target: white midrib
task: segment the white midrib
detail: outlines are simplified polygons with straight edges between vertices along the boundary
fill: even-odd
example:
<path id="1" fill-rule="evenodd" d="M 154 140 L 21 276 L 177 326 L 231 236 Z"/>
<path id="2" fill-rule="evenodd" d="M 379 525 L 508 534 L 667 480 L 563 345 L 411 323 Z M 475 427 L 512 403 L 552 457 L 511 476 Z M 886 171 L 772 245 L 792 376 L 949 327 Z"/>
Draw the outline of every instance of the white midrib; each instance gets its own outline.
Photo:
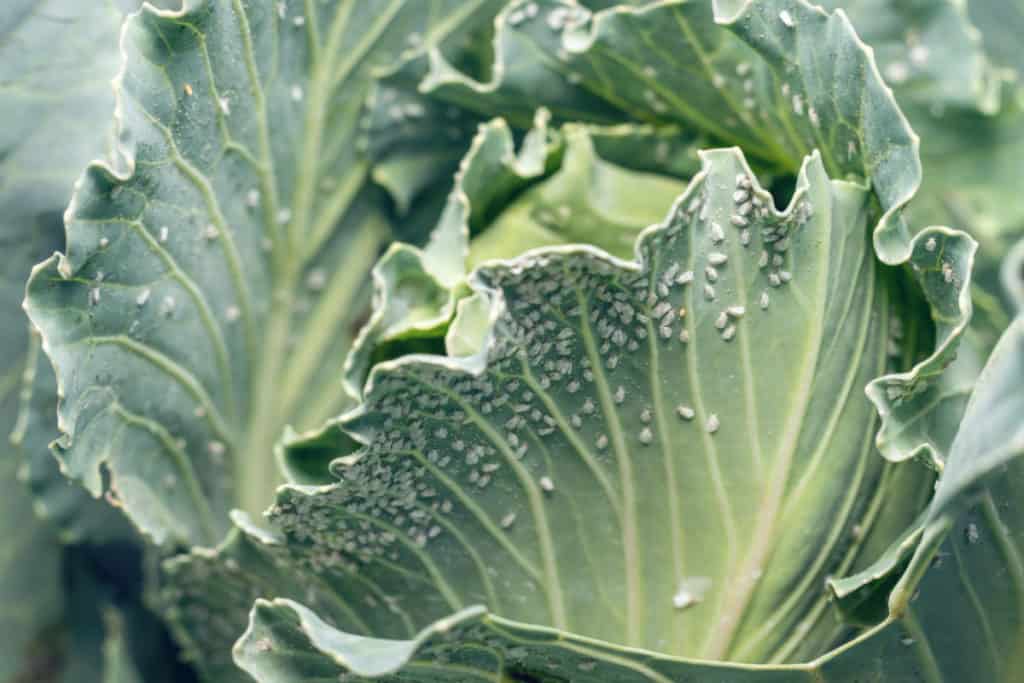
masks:
<path id="1" fill-rule="evenodd" d="M 274 244 L 274 252 L 283 255 L 273 260 L 274 285 L 264 339 L 258 361 L 244 449 L 236 454 L 240 506 L 251 513 L 259 514 L 267 502 L 277 475 L 273 458 L 268 457 L 270 446 L 288 417 L 281 408 L 277 393 L 271 389 L 281 377 L 290 329 L 292 306 L 303 266 L 300 237 L 307 231 L 313 202 L 316 171 L 325 121 L 330 85 L 337 76 L 331 68 L 341 47 L 341 39 L 353 4 L 348 3 L 335 14 L 323 55 L 318 49 L 304 131 L 303 149 L 298 161 L 293 220 L 289 232 Z M 344 77 L 348 75 L 369 44 L 364 42 L 341 71 Z M 268 225 L 270 234 L 276 234 L 276 212 L 263 216 Z M 377 34 L 385 16 L 368 33 L 368 37 Z M 273 162 L 268 147 L 263 152 L 268 164 Z M 267 126 L 265 111 L 261 110 L 263 127 Z M 275 186 L 272 177 L 263 185 Z"/>
<path id="2" fill-rule="evenodd" d="M 756 523 L 751 535 L 751 545 L 739 568 L 727 582 L 726 597 L 703 656 L 709 659 L 725 659 L 740 624 L 743 613 L 750 601 L 757 583 L 756 575 L 761 569 L 773 545 L 773 533 L 779 518 L 786 484 L 812 389 L 814 373 L 821 350 L 824 327 L 822 323 L 830 260 L 828 256 L 832 241 L 832 225 L 825 225 L 824 235 L 819 244 L 819 263 L 823 263 L 814 292 L 818 292 L 813 321 L 813 333 L 809 340 L 808 349 L 797 380 L 799 389 L 794 398 L 778 447 L 768 482 L 764 490 L 759 508 L 755 514 Z M 804 226 L 802 230 L 808 230 L 811 226 Z"/>

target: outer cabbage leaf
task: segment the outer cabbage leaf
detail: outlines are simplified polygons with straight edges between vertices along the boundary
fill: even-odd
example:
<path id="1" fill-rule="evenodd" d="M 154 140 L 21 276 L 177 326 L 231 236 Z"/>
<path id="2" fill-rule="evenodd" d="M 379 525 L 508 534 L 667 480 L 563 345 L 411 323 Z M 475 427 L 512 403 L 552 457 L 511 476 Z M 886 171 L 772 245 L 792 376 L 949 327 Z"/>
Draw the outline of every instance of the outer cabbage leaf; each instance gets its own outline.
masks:
<path id="1" fill-rule="evenodd" d="M 663 652 L 665 680 L 699 676 L 705 665 L 667 655 L 760 662 L 811 661 L 846 635 L 819 588 L 825 576 L 863 567 L 918 514 L 930 494 L 930 478 L 913 465 L 889 465 L 870 448 L 877 421 L 857 390 L 886 369 L 898 274 L 878 264 L 870 247 L 869 193 L 852 183 L 829 180 L 817 155 L 807 161 L 787 212 L 777 213 L 736 150 L 706 152 L 704 167 L 664 223 L 643 233 L 633 262 L 622 261 L 589 247 L 550 248 L 476 269 L 473 290 L 491 302 L 488 334 L 476 355 L 459 358 L 408 356 L 375 366 L 361 406 L 338 425 L 366 447 L 335 464 L 340 483 L 325 487 L 285 487 L 272 513 L 300 567 L 322 575 L 360 618 L 382 611 L 363 588 L 343 579 L 350 575 L 372 582 L 402 617 L 369 631 L 350 619 L 324 621 L 291 602 L 259 603 L 236 657 L 260 681 L 302 680 L 302 676 L 336 675 L 342 663 L 358 676 L 397 672 L 409 659 L 413 680 L 432 680 L 420 668 L 438 665 L 438 675 L 491 678 L 550 675 L 546 663 L 594 672 L 593 679 L 630 675 L 660 680 L 648 670 Z M 924 281 L 936 276 L 946 287 L 924 287 L 934 305 L 968 306 L 963 295 L 973 242 L 961 234 L 931 228 L 908 249 Z M 409 657 L 423 643 L 364 640 L 347 633 L 399 639 L 451 630 L 464 619 L 486 627 L 447 640 L 440 660 L 428 641 L 424 661 Z M 476 612 L 446 617 L 477 603 L 506 619 L 547 624 L 558 632 L 516 625 Z M 759 205 L 741 227 L 728 221 L 753 196 Z M 814 665 L 774 670 L 781 676 L 822 675 Z M 721 667 L 722 680 L 737 680 L 743 667 Z M 549 653 L 531 649 L 537 640 L 559 640 Z"/>
<path id="2" fill-rule="evenodd" d="M 1014 30 L 1024 16 L 1017 2 L 930 0 L 895 3 L 881 0 L 846 5 L 861 36 L 874 47 L 885 75 L 923 142 L 924 184 L 906 213 L 911 224 L 947 223 L 967 229 L 981 244 L 973 293 L 976 315 L 968 334 L 964 352 L 975 356 L 978 369 L 1014 314 L 999 283 L 1000 262 L 1010 246 L 1024 234 L 1024 213 L 1015 180 L 1022 172 L 1020 141 L 1022 127 L 1019 60 Z"/>
<path id="3" fill-rule="evenodd" d="M 359 285 L 389 229 L 375 189 L 367 186 L 368 163 L 357 140 L 361 113 L 374 68 L 393 60 L 404 50 L 437 43 L 487 17 L 494 1 L 375 2 L 294 4 L 199 0 L 173 12 L 146 7 L 127 22 L 123 37 L 124 67 L 118 78 L 118 134 L 123 165 L 95 163 L 84 173 L 67 215 L 67 252 L 40 265 L 30 281 L 27 308 L 54 365 L 61 393 L 59 453 L 66 471 L 96 495 L 105 489 L 122 503 L 130 519 L 159 543 L 170 539 L 214 545 L 228 528 L 227 509 L 239 502 L 248 509 L 261 509 L 278 479 L 270 447 L 287 421 L 306 429 L 339 410 L 346 398 L 335 386 L 364 290 Z M 101 479 L 102 466 L 110 472 L 109 485 Z"/>
<path id="4" fill-rule="evenodd" d="M 110 2 L 82 3 L 65 0 L 31 1 L 13 0 L 0 7 L 0 82 L 4 91 L 0 109 L 0 239 L 5 255 L 0 271 L 0 473 L 0 534 L 5 540 L 0 566 L 0 626 L 5 636 L 0 647 L 0 681 L 74 679 L 75 666 L 100 650 L 96 636 L 89 640 L 96 648 L 88 654 L 77 649 L 61 654 L 62 623 L 68 621 L 72 611 L 62 578 L 68 570 L 58 536 L 77 537 L 82 530 L 107 530 L 107 522 L 116 521 L 105 505 L 94 502 L 79 488 L 65 486 L 45 443 L 56 432 L 54 414 L 40 417 L 38 428 L 30 431 L 32 442 L 22 459 L 7 442 L 30 384 L 37 365 L 37 347 L 30 344 L 29 327 L 19 304 L 31 266 L 61 244 L 61 216 L 76 175 L 87 161 L 104 152 L 110 141 L 105 132 L 115 99 L 106 80 L 116 72 L 120 8 Z M 58 529 L 36 517 L 38 511 L 55 518 L 53 504 L 58 500 L 83 526 Z M 37 390 L 54 395 L 54 383 L 36 386 Z M 27 476 L 36 499 L 24 485 Z M 27 433 L 24 421 L 19 426 L 19 434 Z"/>
<path id="5" fill-rule="evenodd" d="M 331 620 L 350 618 L 352 613 L 346 604 L 336 598 L 334 589 L 326 585 L 323 577 L 314 572 L 306 571 L 289 561 L 289 550 L 280 539 L 252 523 L 244 513 L 236 512 L 231 515 L 236 527 L 216 549 L 195 548 L 164 563 L 156 597 L 182 649 L 182 657 L 196 667 L 203 679 L 220 683 L 252 680 L 235 666 L 231 655 L 232 647 L 246 627 L 248 613 L 256 599 L 271 594 L 290 597 L 308 604 Z"/>
<path id="6" fill-rule="evenodd" d="M 842 8 L 847 12 L 862 39 L 872 47 L 882 73 L 902 104 L 914 103 L 936 112 L 951 107 L 992 114 L 1000 108 L 1004 85 L 1013 76 L 990 62 L 978 31 L 968 18 L 967 3 L 962 0 L 862 0 L 855 2 L 825 0 L 821 5 L 830 9 Z M 921 135 L 927 145 L 929 138 Z"/>
<path id="7" fill-rule="evenodd" d="M 1024 661 L 1020 656 L 1024 618 L 1024 510 L 1022 502 L 1024 435 L 1019 417 L 1024 407 L 1024 319 L 1017 319 L 1000 340 L 978 380 L 932 504 L 901 541 L 861 575 L 833 583 L 840 600 L 860 599 L 892 614 L 873 636 L 848 650 L 864 661 L 877 642 L 896 637 L 905 647 L 895 649 L 891 659 L 915 662 L 925 680 L 946 681 L 975 680 L 1009 683 L 1024 675 Z M 898 578 L 894 591 L 884 600 Z"/>
<path id="8" fill-rule="evenodd" d="M 56 527 L 63 542 L 83 542 L 98 544 L 121 540 L 139 542 L 139 538 L 125 516 L 115 507 L 102 500 L 97 501 L 77 483 L 64 476 L 48 446 L 55 435 L 58 398 L 52 365 L 40 349 L 41 342 L 38 332 L 32 329 L 25 359 L 26 365 L 22 381 L 18 419 L 9 439 L 21 458 L 19 477 L 34 495 L 34 507 L 37 513 Z M 26 271 L 32 264 L 25 262 Z"/>

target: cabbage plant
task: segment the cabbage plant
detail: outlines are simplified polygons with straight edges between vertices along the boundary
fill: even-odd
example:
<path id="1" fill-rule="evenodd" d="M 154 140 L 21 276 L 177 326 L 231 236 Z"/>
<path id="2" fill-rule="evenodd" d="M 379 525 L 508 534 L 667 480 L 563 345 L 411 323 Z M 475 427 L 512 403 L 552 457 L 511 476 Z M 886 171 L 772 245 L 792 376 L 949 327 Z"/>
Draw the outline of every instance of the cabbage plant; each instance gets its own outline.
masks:
<path id="1" fill-rule="evenodd" d="M 1018 193 L 1021 86 L 1013 26 L 1024 10 L 992 0 L 828 1 L 823 8 L 803 0 L 171 0 L 158 3 L 18 0 L 0 9 L 1 231 L 4 240 L 2 418 L 12 446 L 3 455 L 0 682 L 47 681 L 708 681 L 1015 681 L 1024 675 L 1024 508 L 1020 508 L 1024 443 L 1024 214 Z"/>

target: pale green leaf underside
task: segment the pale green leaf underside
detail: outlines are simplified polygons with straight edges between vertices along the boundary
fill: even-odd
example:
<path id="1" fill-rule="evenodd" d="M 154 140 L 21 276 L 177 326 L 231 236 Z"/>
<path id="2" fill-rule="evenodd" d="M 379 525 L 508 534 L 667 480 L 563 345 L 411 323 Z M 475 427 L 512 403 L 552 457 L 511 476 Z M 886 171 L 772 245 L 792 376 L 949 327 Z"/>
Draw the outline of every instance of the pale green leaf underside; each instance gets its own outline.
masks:
<path id="1" fill-rule="evenodd" d="M 339 598 L 362 615 L 368 613 L 364 587 L 344 583 L 346 574 L 373 582 L 403 616 L 384 630 L 367 631 L 351 620 L 334 624 L 351 632 L 398 638 L 468 605 L 483 604 L 507 619 L 547 623 L 570 632 L 666 653 L 754 661 L 805 661 L 824 651 L 843 634 L 820 589 L 826 574 L 844 574 L 871 561 L 915 516 L 929 494 L 930 478 L 914 466 L 890 467 L 871 450 L 876 423 L 861 388 L 889 367 L 890 324 L 904 304 L 871 250 L 868 194 L 850 183 L 829 181 L 817 156 L 808 161 L 788 212 L 777 213 L 736 150 L 706 152 L 704 167 L 664 224 L 643 234 L 636 263 L 620 261 L 585 246 L 541 250 L 510 262 L 482 266 L 473 276 L 474 288 L 491 298 L 495 318 L 487 343 L 476 355 L 457 360 L 414 355 L 375 367 L 362 406 L 341 425 L 367 448 L 336 466 L 340 484 L 318 489 L 284 488 L 272 513 L 301 567 L 319 571 L 339 587 Z M 922 272 L 964 265 L 955 256 L 972 248 L 964 236 L 937 229 L 918 237 L 942 248 L 911 250 Z M 963 271 L 931 296 L 960 300 Z"/>
<path id="2" fill-rule="evenodd" d="M 227 509 L 238 503 L 252 511 L 263 508 L 277 480 L 271 446 L 286 423 L 308 429 L 346 405 L 337 380 L 354 325 L 369 293 L 362 283 L 388 231 L 386 220 L 365 182 L 369 166 L 357 143 L 360 114 L 374 68 L 395 60 L 406 48 L 431 45 L 487 16 L 490 0 L 465 3 L 452 0 L 290 4 L 203 0 L 174 12 L 147 8 L 127 22 L 123 40 L 125 67 L 118 80 L 120 137 L 126 162 L 123 170 L 96 163 L 83 176 L 69 214 L 67 253 L 38 267 L 29 287 L 28 309 L 43 338 L 62 390 L 60 455 L 68 471 L 96 494 L 102 489 L 101 464 L 111 471 L 111 488 L 132 520 L 159 542 L 170 538 L 213 545 L 228 528 Z"/>
<path id="3" fill-rule="evenodd" d="M 248 631 L 236 647 L 235 659 L 261 683 L 317 680 L 348 675 L 348 680 L 506 681 L 524 674 L 543 680 L 548 676 L 585 681 L 774 681 L 857 682 L 875 680 L 890 683 L 951 683 L 970 680 L 1012 683 L 1024 672 L 1022 621 L 1024 614 L 1024 507 L 1021 492 L 1023 443 L 1019 422 L 1024 352 L 1024 321 L 1018 320 L 1002 339 L 982 376 L 936 500 L 930 537 L 939 541 L 950 532 L 938 550 L 926 539 L 920 566 L 907 574 L 914 579 L 899 592 L 899 614 L 853 642 L 807 665 L 757 668 L 671 660 L 650 653 L 614 649 L 602 643 L 505 620 L 475 609 L 465 610 L 422 631 L 414 640 L 389 642 L 356 637 L 339 632 L 303 606 L 287 600 L 257 602 Z M 876 568 L 883 573 L 896 566 L 884 559 Z"/>

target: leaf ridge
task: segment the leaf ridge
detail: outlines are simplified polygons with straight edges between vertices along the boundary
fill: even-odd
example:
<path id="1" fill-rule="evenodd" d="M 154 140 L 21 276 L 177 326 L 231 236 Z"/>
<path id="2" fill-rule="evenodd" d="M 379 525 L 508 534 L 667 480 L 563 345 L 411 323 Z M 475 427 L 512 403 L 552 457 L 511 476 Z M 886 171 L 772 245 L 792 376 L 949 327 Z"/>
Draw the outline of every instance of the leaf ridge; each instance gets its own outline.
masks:
<path id="1" fill-rule="evenodd" d="M 584 295 L 579 289 L 573 288 L 580 310 L 580 330 L 586 354 L 590 362 L 605 422 L 611 435 L 612 446 L 618 463 L 622 490 L 623 518 L 622 529 L 627 599 L 627 628 L 626 639 L 629 644 L 637 644 L 642 638 L 642 588 L 639 568 L 637 564 L 639 557 L 636 504 L 632 469 L 617 411 L 614 404 L 602 361 L 596 345 L 590 317 L 590 308 Z"/>

